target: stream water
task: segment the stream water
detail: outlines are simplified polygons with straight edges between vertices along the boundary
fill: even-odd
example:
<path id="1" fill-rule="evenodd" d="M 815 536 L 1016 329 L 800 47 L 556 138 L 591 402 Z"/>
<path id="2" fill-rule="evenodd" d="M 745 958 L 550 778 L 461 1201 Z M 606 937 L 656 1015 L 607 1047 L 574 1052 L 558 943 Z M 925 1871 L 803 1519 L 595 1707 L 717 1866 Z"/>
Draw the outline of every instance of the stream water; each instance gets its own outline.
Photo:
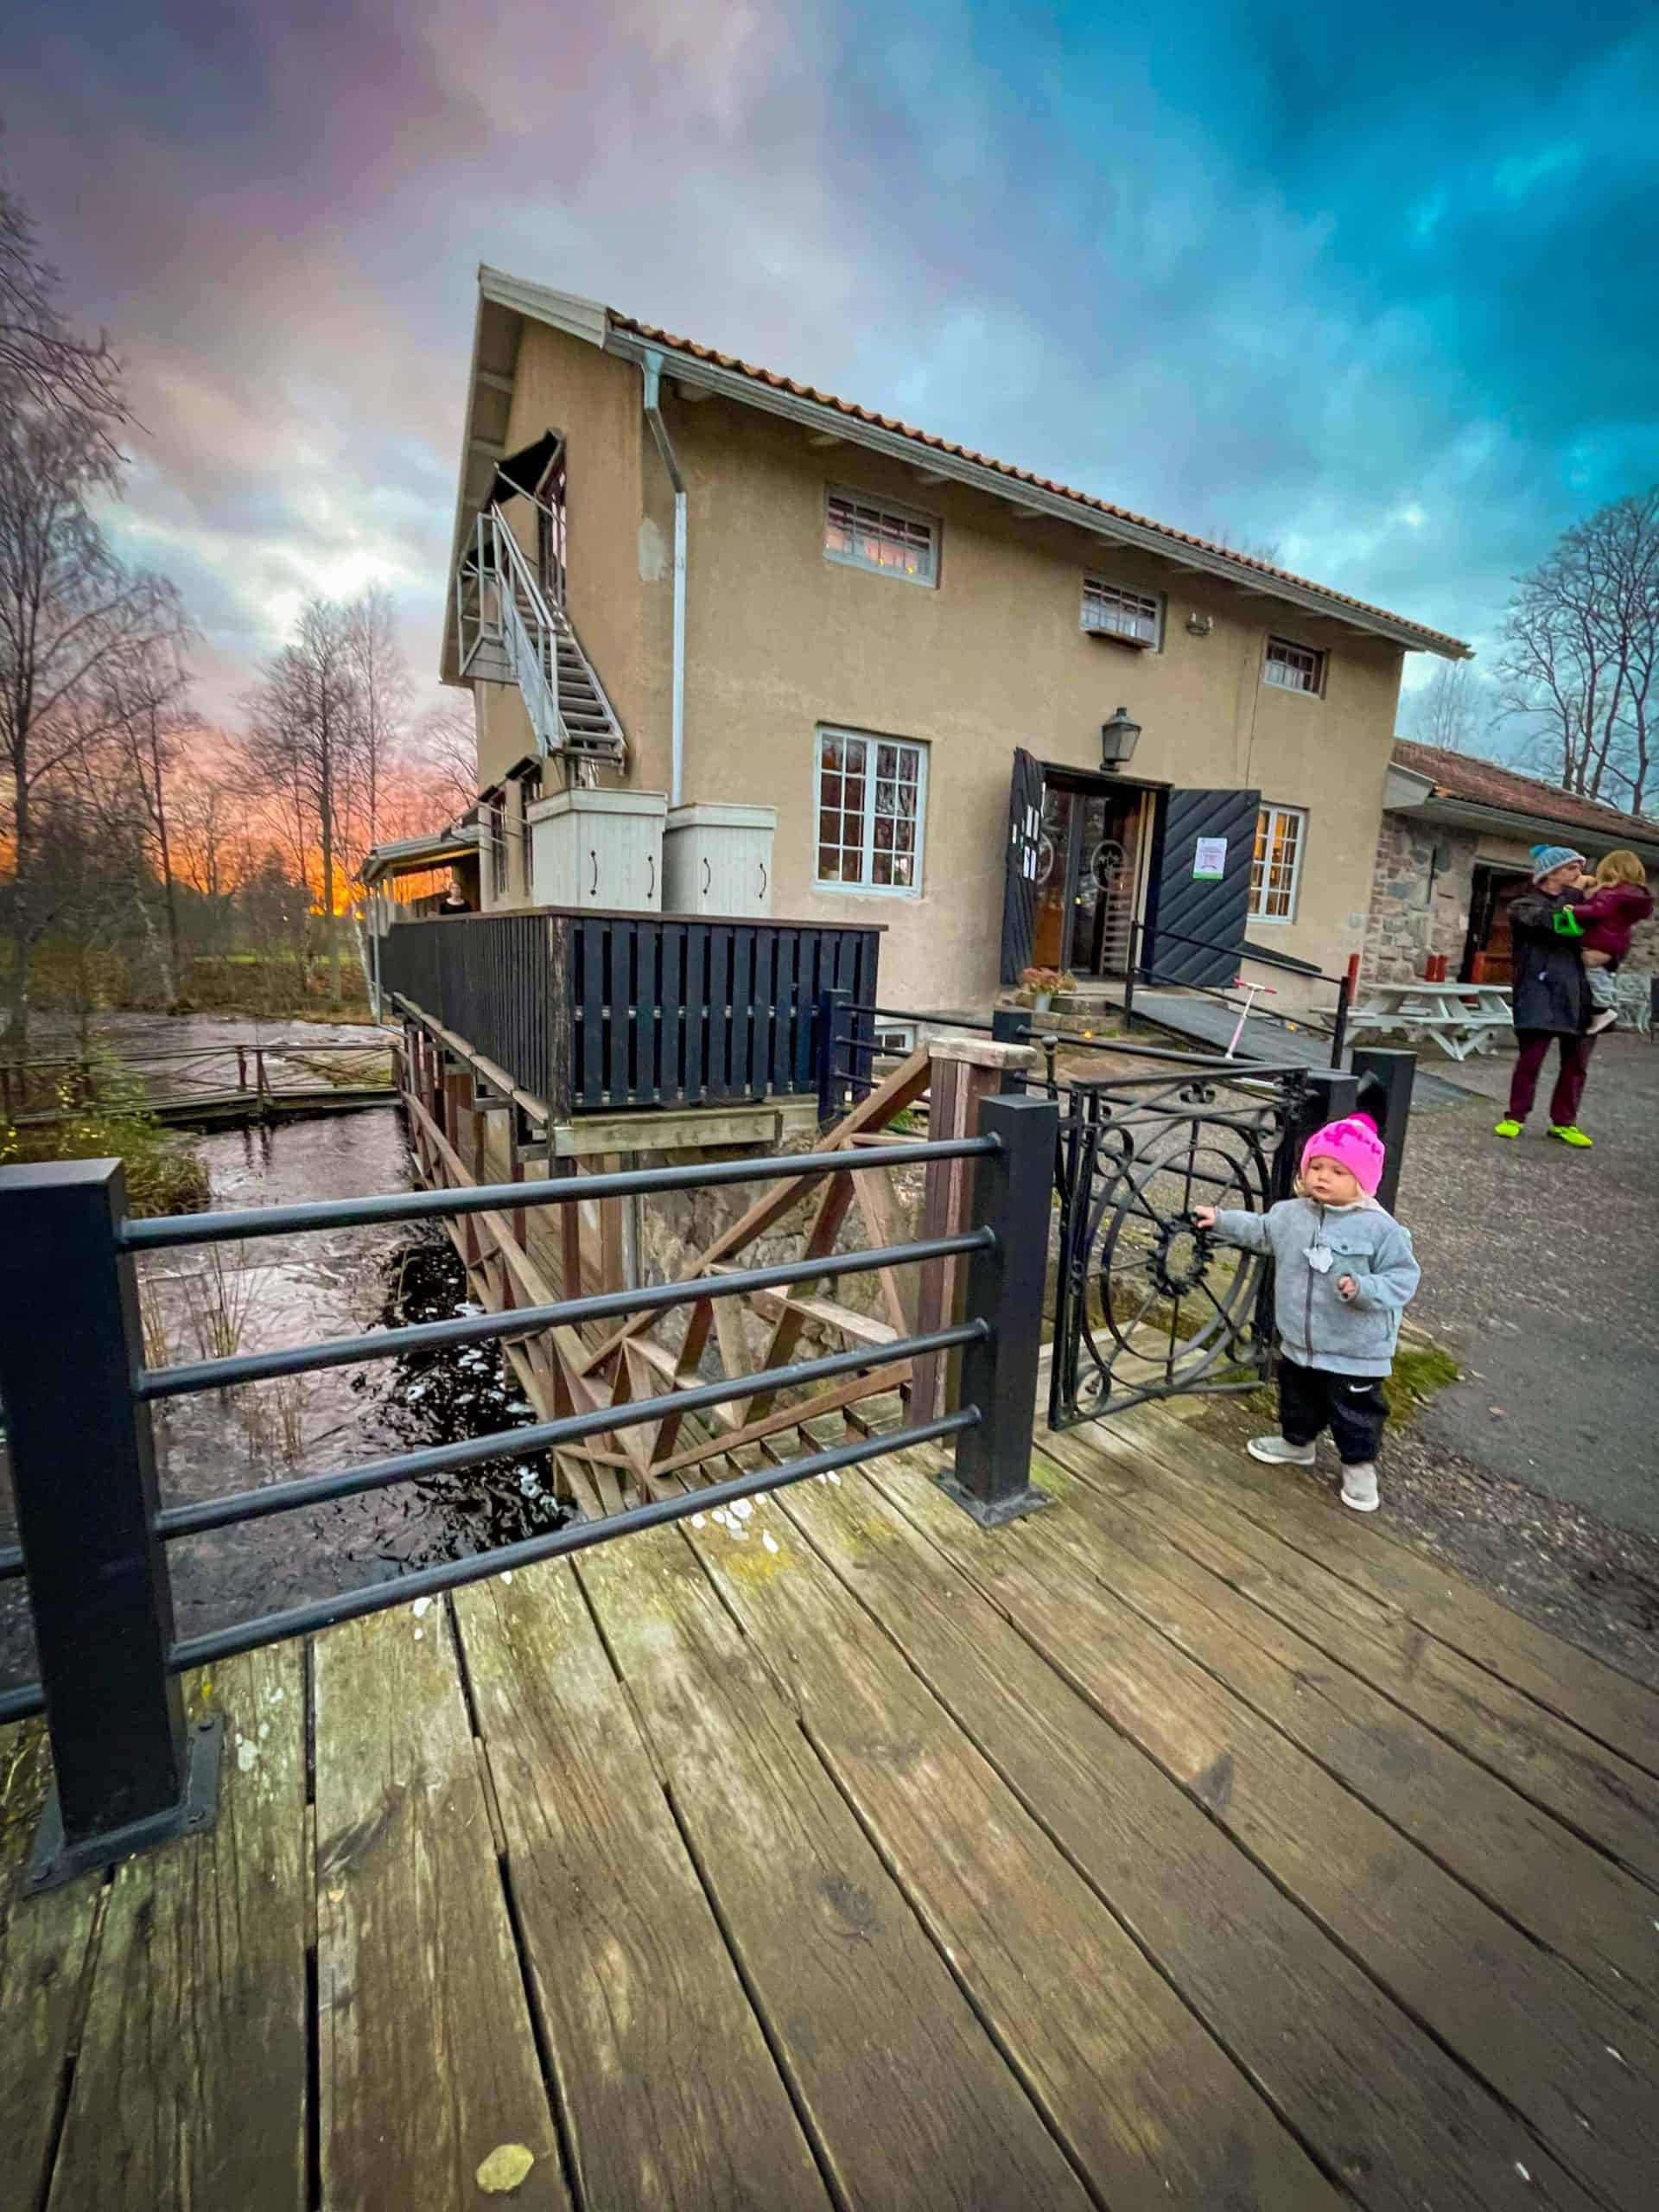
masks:
<path id="1" fill-rule="evenodd" d="M 351 1465 L 403 1449 L 529 1425 L 535 1417 L 493 1345 L 389 1359 L 156 1403 L 153 1413 L 163 1502 L 194 1501 Z M 178 1631 L 181 1636 L 398 1575 L 409 1567 L 469 1554 L 558 1524 L 546 1457 L 531 1453 L 180 1541 L 169 1547 Z M 157 1254 L 140 1264 L 147 1363 L 153 1366 L 303 1343 L 467 1311 L 464 1271 L 443 1230 L 397 1226 L 268 1238 Z M 390 1109 L 214 1135 L 199 1141 L 217 1207 L 251 1207 L 408 1189 L 411 1168 L 397 1112 Z M 35 1671 L 22 1584 L 0 1585 L 0 1687 Z M 0 1484 L 0 1543 L 16 1541 L 9 1490 Z"/>

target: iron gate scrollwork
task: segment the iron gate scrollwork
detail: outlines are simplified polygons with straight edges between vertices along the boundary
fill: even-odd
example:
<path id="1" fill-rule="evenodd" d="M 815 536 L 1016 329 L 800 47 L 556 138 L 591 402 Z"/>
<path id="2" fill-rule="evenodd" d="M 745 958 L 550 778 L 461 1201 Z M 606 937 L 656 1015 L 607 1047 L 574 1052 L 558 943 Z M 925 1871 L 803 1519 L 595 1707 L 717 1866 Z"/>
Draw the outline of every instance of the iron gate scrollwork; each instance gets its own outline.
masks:
<path id="1" fill-rule="evenodd" d="M 1261 1213 L 1290 1191 L 1294 1163 L 1285 1135 L 1296 1126 L 1303 1077 L 1299 1071 L 1242 1071 L 1168 1077 L 1075 1078 L 1059 1142 L 1060 1245 L 1049 1417 L 1057 1430 L 1155 1398 L 1256 1388 L 1268 1372 L 1272 1346 L 1271 1259 L 1223 1244 L 1193 1224 L 1192 1210 L 1205 1205 Z"/>

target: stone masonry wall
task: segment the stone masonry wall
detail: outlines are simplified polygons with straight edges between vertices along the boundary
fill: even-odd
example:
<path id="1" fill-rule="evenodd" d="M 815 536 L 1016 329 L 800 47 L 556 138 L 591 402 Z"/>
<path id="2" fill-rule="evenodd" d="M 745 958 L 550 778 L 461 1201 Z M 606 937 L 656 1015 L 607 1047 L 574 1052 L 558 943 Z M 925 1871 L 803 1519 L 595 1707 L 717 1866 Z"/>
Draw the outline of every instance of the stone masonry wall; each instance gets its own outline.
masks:
<path id="1" fill-rule="evenodd" d="M 1382 817 L 1362 968 L 1363 982 L 1405 982 L 1421 978 L 1429 955 L 1446 955 L 1453 976 L 1460 961 L 1468 929 L 1477 842 L 1473 836 L 1412 823 L 1407 816 L 1385 812 Z M 1441 867 L 1433 867 L 1437 847 L 1441 854 Z"/>

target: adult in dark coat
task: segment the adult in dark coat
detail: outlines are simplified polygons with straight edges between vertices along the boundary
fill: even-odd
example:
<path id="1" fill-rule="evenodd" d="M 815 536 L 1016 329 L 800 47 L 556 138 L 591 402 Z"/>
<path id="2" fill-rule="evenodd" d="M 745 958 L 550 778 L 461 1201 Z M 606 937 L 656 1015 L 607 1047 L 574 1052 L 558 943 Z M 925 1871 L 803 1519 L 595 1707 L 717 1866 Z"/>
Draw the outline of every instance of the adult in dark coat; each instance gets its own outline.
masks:
<path id="1" fill-rule="evenodd" d="M 1541 846 L 1533 848 L 1533 888 L 1511 902 L 1509 910 L 1513 944 L 1512 1016 L 1519 1046 L 1505 1118 L 1495 1127 L 1499 1137 L 1517 1137 L 1534 1102 L 1536 1087 L 1552 1039 L 1559 1044 L 1560 1066 L 1550 1102 L 1550 1137 L 1580 1149 L 1592 1143 L 1577 1123 L 1593 1041 L 1586 1033 L 1592 1007 L 1577 939 L 1556 931 L 1554 917 L 1567 906 L 1584 864 L 1583 856 L 1567 848 Z"/>

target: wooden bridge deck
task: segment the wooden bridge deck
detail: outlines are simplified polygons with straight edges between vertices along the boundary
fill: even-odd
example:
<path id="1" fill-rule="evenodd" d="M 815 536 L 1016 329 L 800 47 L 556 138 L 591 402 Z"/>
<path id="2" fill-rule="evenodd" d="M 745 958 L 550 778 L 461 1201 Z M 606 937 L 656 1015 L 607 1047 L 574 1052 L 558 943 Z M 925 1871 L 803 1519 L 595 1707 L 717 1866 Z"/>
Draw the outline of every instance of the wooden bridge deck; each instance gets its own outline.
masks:
<path id="1" fill-rule="evenodd" d="M 1045 1443 L 1052 1510 L 987 1537 L 906 1460 L 791 1491 L 732 1529 L 707 1519 L 251 1656 L 194 1688 L 230 1717 L 222 1811 L 213 1834 L 28 1904 L 12 1894 L 41 1782 L 37 1738 L 0 1738 L 0 2116 L 10 2202 L 60 2212 L 462 2207 L 534 2159 L 505 2202 L 544 2207 L 809 2208 L 1253 2208 L 1651 2207 L 1659 2145 L 1659 1700 L 1284 1478 L 1220 1456 L 1176 1422 L 1141 1417 Z"/>

